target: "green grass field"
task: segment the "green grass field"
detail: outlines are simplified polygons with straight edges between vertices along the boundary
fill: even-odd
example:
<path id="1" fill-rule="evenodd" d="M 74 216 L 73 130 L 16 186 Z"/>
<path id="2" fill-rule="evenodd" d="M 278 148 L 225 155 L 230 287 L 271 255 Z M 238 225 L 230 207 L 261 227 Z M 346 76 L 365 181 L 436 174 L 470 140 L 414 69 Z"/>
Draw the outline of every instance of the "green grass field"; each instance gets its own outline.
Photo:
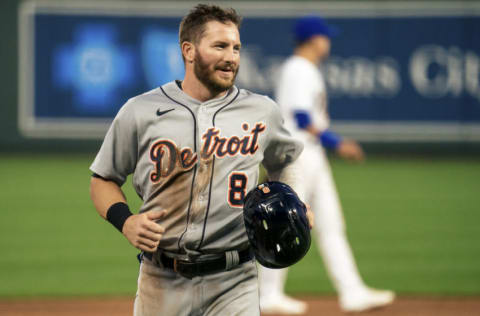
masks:
<path id="1" fill-rule="evenodd" d="M 480 162 L 471 158 L 391 158 L 371 157 L 365 164 L 356 165 L 334 160 L 332 164 L 343 205 L 350 240 L 362 275 L 369 285 L 393 289 L 401 294 L 454 295 L 480 295 Z M 89 198 L 88 190 L 90 174 L 88 167 L 94 155 L 3 155 L 0 159 L 0 199 L 2 203 L 0 214 L 0 297 L 37 296 L 134 295 L 135 291 L 138 263 L 135 257 L 137 252 L 113 227 L 98 216 Z M 332 294 L 333 290 L 315 246 L 313 246 L 305 259 L 291 269 L 286 289 L 291 293 Z M 132 209 L 138 208 L 140 202 L 128 181 L 125 187 Z"/>

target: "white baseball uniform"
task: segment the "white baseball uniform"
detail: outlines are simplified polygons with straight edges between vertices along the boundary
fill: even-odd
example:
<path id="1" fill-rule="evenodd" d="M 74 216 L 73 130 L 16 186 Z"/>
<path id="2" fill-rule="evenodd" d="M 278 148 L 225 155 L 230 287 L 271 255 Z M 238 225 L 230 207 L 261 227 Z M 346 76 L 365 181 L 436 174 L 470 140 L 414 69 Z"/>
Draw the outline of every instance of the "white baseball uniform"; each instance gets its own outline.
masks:
<path id="1" fill-rule="evenodd" d="M 316 137 L 297 127 L 294 116 L 294 111 L 305 111 L 309 113 L 312 124 L 321 130 L 327 129 L 329 125 L 325 84 L 321 73 L 315 65 L 302 57 L 294 55 L 288 58 L 282 68 L 276 89 L 276 100 L 280 106 L 286 121 L 286 125 L 294 134 L 304 142 L 304 150 L 299 158 L 299 163 L 302 167 L 301 174 L 303 181 L 304 192 L 298 192 L 299 196 L 310 205 L 315 215 L 315 223 L 316 241 L 326 266 L 329 275 L 336 289 L 341 295 L 365 287 L 357 269 L 345 232 L 344 220 L 337 192 L 325 151 Z M 274 270 L 261 267 L 260 274 L 260 288 L 261 300 L 273 296 L 282 296 L 287 269 L 279 270 Z"/>

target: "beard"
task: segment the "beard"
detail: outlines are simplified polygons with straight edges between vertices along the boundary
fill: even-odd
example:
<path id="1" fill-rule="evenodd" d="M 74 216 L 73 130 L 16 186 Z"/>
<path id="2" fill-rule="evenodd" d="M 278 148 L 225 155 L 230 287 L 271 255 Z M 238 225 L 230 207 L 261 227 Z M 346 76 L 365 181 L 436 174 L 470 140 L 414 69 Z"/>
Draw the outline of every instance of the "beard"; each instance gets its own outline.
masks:
<path id="1" fill-rule="evenodd" d="M 194 72 L 199 81 L 203 83 L 212 94 L 218 94 L 228 90 L 233 86 L 236 77 L 238 72 L 239 66 L 229 63 L 217 64 L 213 66 L 213 69 L 210 69 L 210 65 L 206 63 L 199 53 L 196 53 L 195 59 Z M 233 71 L 233 75 L 231 79 L 223 80 L 219 78 L 215 75 L 215 71 L 219 69 L 230 69 Z"/>

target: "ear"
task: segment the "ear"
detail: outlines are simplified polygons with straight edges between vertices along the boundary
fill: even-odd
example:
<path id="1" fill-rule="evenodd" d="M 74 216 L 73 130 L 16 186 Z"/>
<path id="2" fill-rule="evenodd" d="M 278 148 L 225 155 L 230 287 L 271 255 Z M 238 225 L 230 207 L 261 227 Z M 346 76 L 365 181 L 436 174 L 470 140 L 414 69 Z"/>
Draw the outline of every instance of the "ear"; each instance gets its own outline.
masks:
<path id="1" fill-rule="evenodd" d="M 193 63 L 195 56 L 195 46 L 193 43 L 185 41 L 181 45 L 182 54 L 185 59 L 186 63 Z"/>

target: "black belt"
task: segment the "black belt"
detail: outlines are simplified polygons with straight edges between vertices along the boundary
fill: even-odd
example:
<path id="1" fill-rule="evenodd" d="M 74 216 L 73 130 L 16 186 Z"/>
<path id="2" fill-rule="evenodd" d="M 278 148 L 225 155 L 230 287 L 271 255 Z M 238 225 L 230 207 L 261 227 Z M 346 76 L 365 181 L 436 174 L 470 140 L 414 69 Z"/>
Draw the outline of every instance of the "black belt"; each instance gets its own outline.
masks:
<path id="1" fill-rule="evenodd" d="M 201 276 L 214 273 L 228 270 L 227 263 L 227 252 L 221 257 L 214 259 L 193 262 L 169 257 L 162 252 L 159 259 L 163 267 L 174 271 L 185 277 L 190 279 L 196 276 Z M 238 252 L 238 263 L 229 268 L 244 263 L 254 258 L 253 252 L 250 247 L 246 249 Z M 153 254 L 144 252 L 143 255 L 152 261 Z"/>

